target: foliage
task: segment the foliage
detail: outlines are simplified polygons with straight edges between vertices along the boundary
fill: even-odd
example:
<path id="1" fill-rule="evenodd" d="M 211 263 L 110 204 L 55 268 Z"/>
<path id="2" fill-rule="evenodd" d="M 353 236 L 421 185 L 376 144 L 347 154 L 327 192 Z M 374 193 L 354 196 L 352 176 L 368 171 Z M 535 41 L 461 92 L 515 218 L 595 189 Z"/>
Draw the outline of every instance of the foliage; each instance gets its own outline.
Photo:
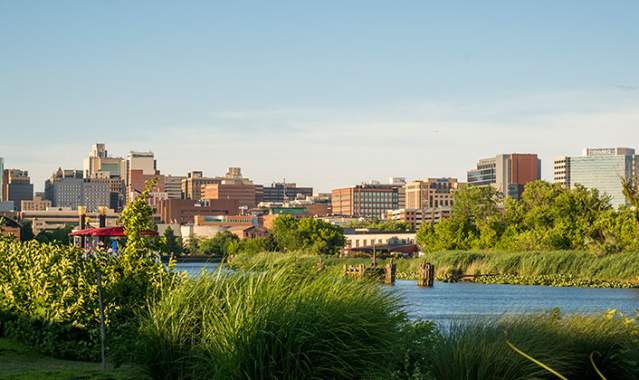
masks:
<path id="1" fill-rule="evenodd" d="M 277 250 L 277 245 L 272 235 L 268 234 L 267 236 L 240 240 L 233 245 L 229 247 L 229 253 L 236 254 L 240 253 L 249 254 L 257 254 L 263 252 L 272 252 Z"/>
<path id="2" fill-rule="evenodd" d="M 414 230 L 412 224 L 407 222 L 400 221 L 384 220 L 380 220 L 376 218 L 358 221 L 354 221 L 348 224 L 346 228 L 351 228 L 355 229 L 360 228 L 366 228 L 386 232 L 410 232 Z"/>
<path id="3" fill-rule="evenodd" d="M 543 368 L 514 352 L 507 343 L 510 342 L 531 356 L 571 379 L 600 379 L 588 359 L 593 352 L 599 352 L 596 365 L 610 379 L 630 379 L 639 377 L 639 367 L 632 364 L 632 355 L 637 353 L 637 326 L 636 319 L 629 319 L 613 311 L 603 316 L 562 316 L 555 311 L 547 315 L 527 316 L 509 316 L 497 321 L 484 320 L 453 324 L 432 347 L 431 362 L 425 367 L 438 379 L 456 379 L 460 378 L 487 379 L 517 379 L 548 378 L 548 372 Z"/>
<path id="4" fill-rule="evenodd" d="M 456 192 L 451 217 L 434 226 L 423 223 L 417 233 L 417 242 L 425 252 L 445 250 L 491 249 L 512 250 L 588 250 L 598 254 L 604 254 L 632 250 L 639 250 L 637 215 L 635 211 L 622 207 L 617 210 L 611 208 L 609 198 L 600 194 L 596 189 L 587 189 L 581 186 L 571 189 L 567 189 L 558 184 L 552 184 L 542 181 L 535 181 L 527 185 L 520 201 L 509 198 L 502 200 L 491 187 L 465 187 Z"/>
<path id="5" fill-rule="evenodd" d="M 364 282 L 355 282 L 327 275 L 301 275 L 287 266 L 276 270 L 263 272 L 253 271 L 247 273 L 219 271 L 211 276 L 201 276 L 165 293 L 158 303 L 151 305 L 143 321 L 137 359 L 148 366 L 154 378 L 163 379 L 183 378 L 266 379 L 316 379 L 385 378 L 394 362 L 393 355 L 401 349 L 403 327 L 407 321 L 396 297 L 375 284 Z"/>
<path id="6" fill-rule="evenodd" d="M 120 257 L 114 257 L 101 250 L 94 250 L 88 254 L 75 247 L 36 241 L 20 242 L 6 238 L 0 238 L 0 295 L 1 331 L 35 347 L 40 351 L 60 357 L 79 359 L 97 359 L 99 351 L 97 272 L 101 271 L 110 354 L 122 353 L 136 339 L 133 333 L 137 328 L 137 314 L 163 287 L 171 282 L 168 271 L 149 248 L 150 244 L 133 223 L 139 222 L 147 228 L 149 223 L 144 212 L 139 215 L 131 210 L 143 210 L 144 194 L 132 204 L 132 208 L 125 211 L 125 230 L 131 234 L 128 244 Z"/>
<path id="7" fill-rule="evenodd" d="M 44 231 L 39 232 L 34 239 L 42 243 L 55 243 L 67 245 L 70 243 L 69 235 L 73 229 L 73 226 L 67 226 L 62 228 L 58 228 L 54 230 Z"/>
<path id="8" fill-rule="evenodd" d="M 24 220 L 21 226 L 21 241 L 27 241 L 31 240 L 35 238 L 32 227 L 32 222 L 28 220 Z"/>
<path id="9" fill-rule="evenodd" d="M 159 248 L 161 252 L 168 254 L 177 255 L 181 254 L 183 249 L 182 242 L 181 238 L 176 237 L 174 232 L 171 227 L 167 227 L 163 235 L 159 240 Z"/>
<path id="10" fill-rule="evenodd" d="M 272 231 L 273 238 L 279 249 L 284 251 L 307 250 L 317 254 L 326 254 L 333 255 L 338 253 L 345 243 L 344 231 L 339 227 L 315 218 L 305 218 L 297 219 L 289 215 L 280 215 L 275 219 Z"/>
<path id="11" fill-rule="evenodd" d="M 223 231 L 217 233 L 213 238 L 200 240 L 198 245 L 199 253 L 206 255 L 226 257 L 230 251 L 235 248 L 240 239 L 236 235 L 229 231 Z"/>

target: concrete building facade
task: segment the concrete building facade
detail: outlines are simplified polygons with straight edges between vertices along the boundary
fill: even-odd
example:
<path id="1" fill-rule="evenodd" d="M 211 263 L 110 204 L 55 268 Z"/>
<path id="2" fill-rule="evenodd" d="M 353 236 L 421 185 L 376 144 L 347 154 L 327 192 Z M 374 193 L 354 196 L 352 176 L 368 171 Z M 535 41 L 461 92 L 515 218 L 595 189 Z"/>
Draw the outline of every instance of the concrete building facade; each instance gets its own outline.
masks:
<path id="1" fill-rule="evenodd" d="M 555 171 L 554 175 L 555 181 L 571 188 L 581 185 L 587 188 L 596 189 L 602 194 L 607 194 L 611 199 L 611 204 L 616 207 L 627 204 L 622 189 L 621 180 L 637 179 L 637 170 L 638 160 L 634 149 L 621 147 L 617 148 L 585 148 L 581 156 L 562 157 L 555 160 Z"/>
<path id="2" fill-rule="evenodd" d="M 364 184 L 351 187 L 336 189 L 332 190 L 331 197 L 333 215 L 368 218 L 383 218 L 388 210 L 398 209 L 400 205 L 399 196 L 401 186 L 388 184 Z"/>
<path id="3" fill-rule="evenodd" d="M 32 200 L 34 192 L 29 175 L 28 171 L 17 169 L 5 169 L 2 176 L 3 190 L 3 196 L 2 201 L 9 202 L 13 202 L 16 211 L 20 211 L 21 203 L 24 200 Z"/>
<path id="4" fill-rule="evenodd" d="M 184 224 L 193 224 L 196 215 L 237 215 L 240 203 L 236 200 L 197 201 L 188 199 L 167 199 L 159 202 L 158 210 L 162 223 L 171 224 L 171 223 Z"/>
<path id="5" fill-rule="evenodd" d="M 264 186 L 262 189 L 262 195 L 259 200 L 261 202 L 284 202 L 299 199 L 304 199 L 313 195 L 313 187 L 299 187 L 294 183 L 274 183 L 269 186 Z"/>
<path id="6" fill-rule="evenodd" d="M 480 159 L 475 168 L 468 171 L 467 176 L 468 184 L 472 186 L 492 186 L 499 192 L 506 196 L 518 199 L 520 198 L 526 184 L 533 181 L 541 179 L 541 161 L 536 154 L 511 153 L 499 155 L 493 158 Z"/>

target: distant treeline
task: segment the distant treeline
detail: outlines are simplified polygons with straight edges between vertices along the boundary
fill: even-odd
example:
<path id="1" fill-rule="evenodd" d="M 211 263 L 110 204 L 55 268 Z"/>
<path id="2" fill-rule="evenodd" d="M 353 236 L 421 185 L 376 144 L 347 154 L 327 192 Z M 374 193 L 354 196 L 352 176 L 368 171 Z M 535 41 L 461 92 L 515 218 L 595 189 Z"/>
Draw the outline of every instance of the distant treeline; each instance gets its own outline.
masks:
<path id="1" fill-rule="evenodd" d="M 535 181 L 527 185 L 521 199 L 504 198 L 491 187 L 464 187 L 455 193 L 451 217 L 435 225 L 423 224 L 417 234 L 417 240 L 422 249 L 427 252 L 446 250 L 490 249 L 511 250 L 588 250 L 600 254 L 628 251 L 639 251 L 639 215 L 636 207 L 612 208 L 609 197 L 600 193 L 595 189 L 590 189 L 580 186 L 570 189 L 543 181 Z M 636 184 L 623 182 L 629 203 L 635 205 L 638 201 Z"/>

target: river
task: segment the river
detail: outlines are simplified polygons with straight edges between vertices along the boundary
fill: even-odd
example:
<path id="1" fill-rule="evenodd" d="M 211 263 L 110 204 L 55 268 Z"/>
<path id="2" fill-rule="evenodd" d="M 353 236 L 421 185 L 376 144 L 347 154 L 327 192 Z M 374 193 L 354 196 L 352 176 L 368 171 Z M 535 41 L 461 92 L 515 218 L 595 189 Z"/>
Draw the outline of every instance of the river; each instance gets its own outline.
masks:
<path id="1" fill-rule="evenodd" d="M 495 318 L 505 314 L 546 312 L 558 306 L 563 313 L 601 313 L 611 309 L 616 309 L 628 315 L 634 314 L 639 307 L 639 289 L 609 289 L 537 286 L 480 284 L 463 282 L 457 283 L 448 283 L 436 282 L 433 288 L 418 288 L 415 281 L 398 280 L 391 290 L 399 292 L 407 311 L 411 317 L 436 321 L 441 324 L 480 317 Z M 216 270 L 218 263 L 177 263 L 177 270 L 184 271 L 192 275 L 198 275 L 203 268 L 209 271 Z"/>

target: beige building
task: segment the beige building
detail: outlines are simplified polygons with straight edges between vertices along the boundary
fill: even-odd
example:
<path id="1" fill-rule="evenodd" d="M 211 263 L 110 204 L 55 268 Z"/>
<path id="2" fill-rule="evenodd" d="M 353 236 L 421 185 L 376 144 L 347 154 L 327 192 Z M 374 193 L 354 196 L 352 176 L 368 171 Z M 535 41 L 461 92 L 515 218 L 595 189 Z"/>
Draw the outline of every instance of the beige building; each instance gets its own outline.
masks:
<path id="1" fill-rule="evenodd" d="M 105 144 L 98 143 L 93 145 L 87 158 L 84 159 L 83 164 L 83 174 L 84 178 L 119 178 L 123 180 L 126 178 L 126 167 L 124 159 L 120 157 L 109 157 L 106 149 Z"/>
<path id="2" fill-rule="evenodd" d="M 554 167 L 553 165 L 554 173 L 554 182 L 559 183 L 563 186 L 569 188 L 570 186 L 570 157 L 566 156 L 561 156 L 554 159 Z"/>
<path id="3" fill-rule="evenodd" d="M 430 178 L 423 180 L 418 180 L 410 182 L 404 185 L 405 199 L 405 208 L 410 209 L 424 209 L 444 207 L 452 207 L 454 193 L 458 188 L 458 182 L 456 178 Z"/>
<path id="4" fill-rule="evenodd" d="M 184 199 L 195 200 L 201 200 L 202 189 L 203 185 L 220 183 L 222 178 L 216 177 L 204 177 L 202 171 L 192 171 L 187 174 L 187 177 L 182 180 L 182 192 Z"/>
<path id="5" fill-rule="evenodd" d="M 359 230 L 349 231 L 345 232 L 346 243 L 345 245 L 346 251 L 350 248 L 372 247 L 373 245 L 398 244 L 414 244 L 416 240 L 416 235 L 414 232 L 410 233 L 394 232 L 371 232 L 363 229 Z"/>
<path id="6" fill-rule="evenodd" d="M 35 196 L 33 200 L 21 200 L 21 211 L 46 211 L 47 209 L 52 207 L 52 203 L 50 200 L 44 199 L 40 196 Z"/>
<path id="7" fill-rule="evenodd" d="M 450 217 L 451 213 L 451 207 L 437 207 L 439 208 L 419 209 L 412 209 L 404 208 L 406 209 L 389 210 L 386 215 L 386 220 L 405 222 L 409 223 L 416 229 L 423 223 L 428 223 L 435 224 L 446 218 Z"/>
<path id="8" fill-rule="evenodd" d="M 50 208 L 44 211 L 23 211 L 19 213 L 21 221 L 31 221 L 34 234 L 47 230 L 53 230 L 70 226 L 78 226 L 79 220 L 78 211 L 67 208 Z M 116 226 L 118 222 L 120 214 L 108 208 L 106 214 L 108 227 Z M 87 223 L 89 227 L 98 227 L 98 213 L 87 213 Z"/>

